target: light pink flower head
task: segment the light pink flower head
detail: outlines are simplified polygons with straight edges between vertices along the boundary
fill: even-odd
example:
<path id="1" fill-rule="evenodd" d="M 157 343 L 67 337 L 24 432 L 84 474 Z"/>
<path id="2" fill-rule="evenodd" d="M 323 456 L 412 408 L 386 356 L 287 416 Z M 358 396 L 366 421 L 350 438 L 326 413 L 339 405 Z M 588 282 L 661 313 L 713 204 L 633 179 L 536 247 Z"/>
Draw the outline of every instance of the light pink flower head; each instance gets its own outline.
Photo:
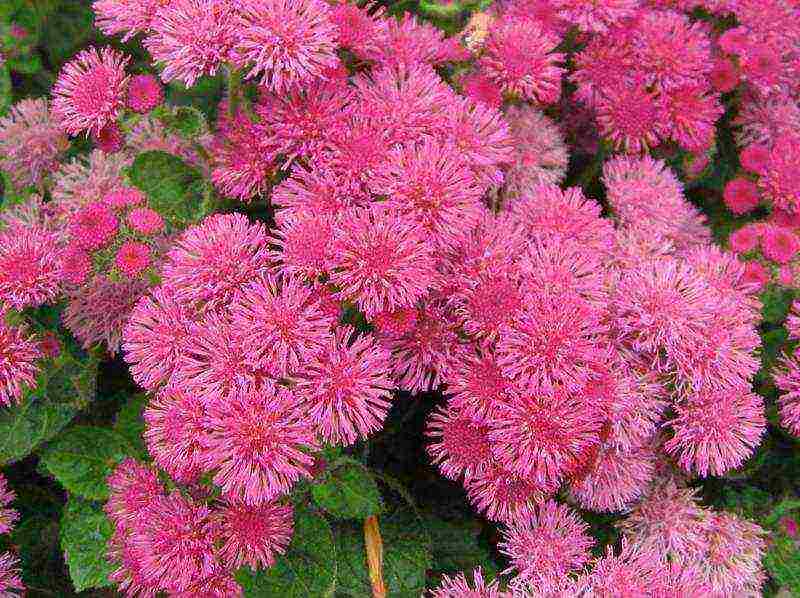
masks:
<path id="1" fill-rule="evenodd" d="M 125 33 L 121 41 L 127 41 L 137 33 L 148 31 L 156 11 L 161 7 L 168 4 L 170 0 L 94 0 L 92 7 L 96 15 L 95 24 L 105 34 L 110 36 L 120 33 Z"/>
<path id="2" fill-rule="evenodd" d="M 53 120 L 47 100 L 43 99 L 25 99 L 13 105 L 5 116 L 0 119 L 0 168 L 10 176 L 13 183 L 20 187 L 31 185 L 40 186 L 45 178 L 57 169 L 59 155 L 68 147 L 68 141 L 61 129 Z"/>
<path id="3" fill-rule="evenodd" d="M 208 432 L 205 441 L 206 466 L 216 471 L 213 480 L 231 500 L 239 500 L 250 506 L 264 505 L 289 492 L 294 483 L 303 478 L 310 478 L 314 459 L 310 452 L 317 448 L 314 427 L 302 416 L 295 399 L 287 389 L 265 383 L 258 388 L 243 389 L 227 400 L 208 405 L 206 424 Z"/>
<path id="4" fill-rule="evenodd" d="M 9 488 L 7 479 L 0 473 L 0 534 L 6 534 L 11 532 L 15 524 L 19 518 L 19 513 L 13 509 L 7 508 L 16 498 L 15 492 Z"/>
<path id="5" fill-rule="evenodd" d="M 480 566 L 473 571 L 473 580 L 471 583 L 464 574 L 460 573 L 452 577 L 445 575 L 444 574 L 441 585 L 432 591 L 431 598 L 510 598 L 506 592 L 500 591 L 498 581 L 494 580 L 487 584 L 484 580 Z"/>
<path id="6" fill-rule="evenodd" d="M 160 76 L 164 82 L 178 80 L 190 88 L 201 76 L 214 76 L 225 62 L 234 63 L 238 57 L 235 47 L 240 37 L 234 4 L 225 0 L 171 0 L 157 10 L 150 24 L 151 31 L 144 41 L 144 45 L 155 61 L 165 64 Z"/>
<path id="7" fill-rule="evenodd" d="M 233 571 L 247 565 L 254 570 L 273 566 L 277 556 L 284 554 L 292 537 L 293 529 L 293 506 L 276 503 L 267 503 L 258 507 L 254 507 L 234 502 L 224 506 L 214 513 L 218 528 L 215 533 L 223 542 L 220 551 L 221 560 Z"/>
<path id="8" fill-rule="evenodd" d="M 26 588 L 22 580 L 21 575 L 20 563 L 18 558 L 10 552 L 0 553 L 0 594 L 13 598 L 24 596 Z"/>
<path id="9" fill-rule="evenodd" d="M 144 437 L 149 452 L 155 463 L 177 481 L 187 483 L 194 481 L 203 473 L 205 428 L 204 424 L 205 410 L 199 399 L 193 393 L 173 392 L 167 391 L 160 393 L 151 399 L 143 415 L 146 426 Z"/>
<path id="10" fill-rule="evenodd" d="M 7 406 L 21 401 L 24 389 L 28 387 L 36 387 L 36 377 L 39 372 L 38 362 L 42 357 L 40 346 L 36 340 L 23 328 L 12 327 L 0 322 L 0 407 Z"/>
<path id="11" fill-rule="evenodd" d="M 109 124 L 114 123 L 124 107 L 128 81 L 125 69 L 130 59 L 112 48 L 91 48 L 81 52 L 70 62 L 64 66 L 54 86 L 52 108 L 54 117 L 68 134 L 75 135 L 84 132 L 96 135 Z"/>
<path id="12" fill-rule="evenodd" d="M 493 462 L 490 447 L 488 424 L 482 417 L 463 414 L 452 408 L 444 408 L 433 413 L 428 422 L 426 434 L 432 440 L 427 449 L 432 461 L 448 479 L 457 480 L 463 475 L 468 481 L 478 474 L 483 474 Z"/>
<path id="13" fill-rule="evenodd" d="M 352 328 L 346 326 L 338 328 L 327 344 L 307 366 L 308 370 L 305 377 L 298 383 L 298 392 L 307 410 L 310 421 L 316 425 L 323 440 L 332 444 L 348 445 L 377 431 L 381 428 L 390 407 L 389 391 L 393 386 L 390 377 L 390 353 L 370 336 L 356 336 Z"/>
<path id="14" fill-rule="evenodd" d="M 434 275 L 434 260 L 431 247 L 421 226 L 395 212 L 376 207 L 354 211 L 351 217 L 344 218 L 336 231 L 333 262 L 336 266 L 330 278 L 331 283 L 342 288 L 338 294 L 340 298 L 354 301 L 368 317 L 385 310 L 414 306 L 417 300 L 423 297 L 432 284 Z"/>
<path id="15" fill-rule="evenodd" d="M 0 235 L 0 313 L 3 305 L 13 307 L 19 310 L 29 307 L 36 307 L 55 300 L 60 291 L 62 274 L 62 251 L 56 234 L 40 227 L 22 227 L 3 231 Z"/>
<path id="16" fill-rule="evenodd" d="M 298 86 L 304 85 L 323 74 L 326 69 L 336 66 L 338 60 L 335 53 L 336 31 L 330 17 L 330 9 L 326 3 L 320 0 L 249 0 L 242 4 L 237 29 L 239 61 L 244 65 L 249 66 L 248 77 L 259 77 L 261 85 L 273 92 L 282 93 Z"/>
<path id="17" fill-rule="evenodd" d="M 557 591 L 563 586 L 571 573 L 581 570 L 589 562 L 594 541 L 588 532 L 589 528 L 573 510 L 552 500 L 547 500 L 536 508 L 530 516 L 513 523 L 501 532 L 503 538 L 498 545 L 499 551 L 510 559 L 512 565 L 504 572 L 516 574 L 515 583 L 526 582 L 544 593 Z"/>
<path id="18" fill-rule="evenodd" d="M 551 33 L 544 31 L 538 21 L 531 19 L 507 18 L 494 22 L 490 27 L 483 55 L 478 61 L 482 72 L 502 88 L 504 92 L 543 104 L 549 104 L 557 102 L 561 94 L 561 77 L 564 69 L 556 65 L 564 60 L 564 54 L 553 51 L 559 43 L 559 39 Z"/>

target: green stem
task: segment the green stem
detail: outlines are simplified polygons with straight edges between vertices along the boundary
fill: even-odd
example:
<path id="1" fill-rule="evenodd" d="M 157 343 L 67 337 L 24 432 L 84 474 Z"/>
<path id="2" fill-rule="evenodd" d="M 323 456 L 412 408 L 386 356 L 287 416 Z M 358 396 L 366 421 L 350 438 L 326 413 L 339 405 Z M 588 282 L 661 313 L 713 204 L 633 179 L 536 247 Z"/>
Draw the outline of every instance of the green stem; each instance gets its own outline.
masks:
<path id="1" fill-rule="evenodd" d="M 241 86 L 242 84 L 241 71 L 232 67 L 229 67 L 228 72 L 228 116 L 233 119 L 239 106 L 241 98 Z"/>

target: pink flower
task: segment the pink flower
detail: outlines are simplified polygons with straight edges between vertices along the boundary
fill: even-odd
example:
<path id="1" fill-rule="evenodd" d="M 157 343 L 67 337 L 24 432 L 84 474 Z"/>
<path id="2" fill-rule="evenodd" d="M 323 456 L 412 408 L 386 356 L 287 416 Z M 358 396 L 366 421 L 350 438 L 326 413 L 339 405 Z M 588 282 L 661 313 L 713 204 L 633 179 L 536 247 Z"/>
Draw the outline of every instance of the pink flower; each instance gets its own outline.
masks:
<path id="1" fill-rule="evenodd" d="M 560 389 L 542 389 L 512 395 L 508 403 L 499 407 L 496 419 L 490 421 L 491 429 L 489 436 L 495 458 L 507 468 L 542 488 L 557 488 L 564 478 L 576 473 L 592 460 L 600 442 L 600 432 L 605 419 L 599 406 L 589 403 L 581 397 L 569 394 Z"/>
<path id="2" fill-rule="evenodd" d="M 274 244 L 280 251 L 280 257 L 284 272 L 313 278 L 332 269 L 334 263 L 332 259 L 334 235 L 334 223 L 332 218 L 307 212 L 303 212 L 292 216 L 281 218 L 280 223 L 275 232 Z"/>
<path id="3" fill-rule="evenodd" d="M 630 154 L 640 154 L 657 145 L 665 133 L 665 122 L 669 122 L 662 103 L 656 95 L 647 90 L 643 82 L 636 82 L 632 84 L 609 89 L 597 100 L 597 120 L 600 132 L 610 140 L 616 148 Z"/>
<path id="4" fill-rule="evenodd" d="M 60 292 L 62 273 L 62 251 L 56 234 L 39 227 L 21 227 L 13 229 L 8 229 L 0 233 L 0 313 L 4 304 L 19 310 L 29 307 L 35 307 L 54 301 Z"/>
<path id="5" fill-rule="evenodd" d="M 62 275 L 65 282 L 74 285 L 79 285 L 84 283 L 88 278 L 93 266 L 91 258 L 87 252 L 76 244 L 72 242 L 64 249 L 62 257 Z"/>
<path id="6" fill-rule="evenodd" d="M 97 201 L 87 205 L 74 215 L 68 229 L 74 242 L 81 248 L 87 251 L 92 251 L 103 248 L 109 245 L 118 232 L 118 220 L 111 210 L 102 202 Z"/>
<path id="7" fill-rule="evenodd" d="M 496 338 L 501 330 L 512 324 L 521 312 L 523 295 L 518 286 L 518 281 L 502 274 L 488 272 L 467 283 L 464 289 L 457 292 L 454 299 L 457 303 L 457 313 L 463 320 L 464 329 L 467 333 L 477 337 Z"/>
<path id="8" fill-rule="evenodd" d="M 213 309 L 228 305 L 238 291 L 270 267 L 270 256 L 265 229 L 261 223 L 250 224 L 245 216 L 237 214 L 223 215 L 219 214 L 210 216 L 197 225 L 186 230 L 168 253 L 163 268 L 163 281 L 173 290 L 180 301 L 187 304 L 193 304 L 199 308 Z"/>
<path id="9" fill-rule="evenodd" d="M 766 427 L 763 401 L 760 396 L 743 390 L 730 388 L 719 391 L 700 391 L 685 402 L 676 406 L 676 417 L 670 423 L 675 434 L 665 445 L 665 450 L 678 461 L 681 467 L 687 471 L 701 475 L 722 475 L 729 470 L 740 466 L 751 454 L 760 441 Z"/>
<path id="10" fill-rule="evenodd" d="M 230 500 L 240 500 L 248 506 L 258 506 L 266 504 L 289 491 L 294 483 L 303 478 L 310 478 L 314 457 L 308 452 L 317 449 L 313 428 L 300 414 L 296 400 L 287 389 L 264 383 L 261 387 L 237 392 L 226 401 L 220 401 L 209 405 L 207 414 L 206 467 L 216 470 L 213 480 Z"/>
<path id="11" fill-rule="evenodd" d="M 63 315 L 64 324 L 82 345 L 86 349 L 104 341 L 110 354 L 115 354 L 119 348 L 123 330 L 136 303 L 147 289 L 147 282 L 138 278 L 113 281 L 102 275 L 97 275 L 84 285 L 72 291 L 68 296 L 68 303 Z"/>
<path id="12" fill-rule="evenodd" d="M 145 194 L 135 187 L 120 186 L 110 191 L 103 196 L 102 203 L 115 210 L 120 211 L 145 204 L 147 200 Z"/>
<path id="13" fill-rule="evenodd" d="M 164 93 L 161 86 L 153 75 L 147 74 L 140 74 L 132 77 L 129 83 L 127 101 L 127 107 L 133 111 L 142 114 L 146 114 L 161 104 L 164 99 Z"/>
<path id="14" fill-rule="evenodd" d="M 392 211 L 377 206 L 373 208 L 356 210 L 341 222 L 335 235 L 333 261 L 335 268 L 330 277 L 330 282 L 341 289 L 337 295 L 340 299 L 353 300 L 368 317 L 383 311 L 412 306 L 425 295 L 434 277 L 434 261 L 430 244 L 426 242 L 422 227 Z"/>
<path id="15" fill-rule="evenodd" d="M 38 187 L 58 168 L 58 156 L 68 147 L 68 140 L 53 119 L 46 99 L 24 99 L 12 106 L 4 117 L 0 119 L 0 167 L 10 176 L 13 183 L 20 188 L 30 185 Z"/>
<path id="16" fill-rule="evenodd" d="M 376 20 L 375 31 L 370 44 L 359 48 L 354 48 L 360 57 L 383 66 L 408 67 L 419 63 L 423 63 L 435 66 L 448 61 L 468 60 L 468 53 L 458 45 L 455 38 L 445 39 L 443 31 L 430 23 L 422 22 L 410 13 L 405 13 L 400 19 L 392 18 L 381 18 Z M 371 33 L 369 28 L 364 34 Z"/>
<path id="17" fill-rule="evenodd" d="M 0 553 L 0 594 L 13 598 L 24 596 L 25 592 L 25 586 L 22 581 L 19 559 L 10 552 Z"/>
<path id="18" fill-rule="evenodd" d="M 529 517 L 534 511 L 535 505 L 542 502 L 549 495 L 556 491 L 557 487 L 548 487 L 544 488 L 538 485 L 529 478 L 520 476 L 497 465 L 493 465 L 483 473 L 468 480 L 465 485 L 470 502 L 484 515 L 492 521 L 500 521 L 508 523 Z"/>
<path id="19" fill-rule="evenodd" d="M 331 336 L 330 329 L 335 320 L 321 310 L 318 302 L 311 300 L 313 289 L 303 284 L 299 278 L 285 276 L 280 279 L 267 275 L 256 278 L 239 293 L 230 307 L 233 326 L 241 332 L 242 348 L 250 363 L 282 376 L 295 372 L 306 366 L 309 360 L 326 346 Z"/>
<path id="20" fill-rule="evenodd" d="M 171 377 L 178 360 L 183 350 L 183 344 L 189 332 L 189 324 L 194 314 L 185 306 L 176 300 L 172 292 L 161 287 L 156 287 L 149 296 L 144 297 L 138 301 L 130 316 L 124 331 L 124 341 L 123 346 L 126 361 L 129 365 L 133 379 L 144 388 L 151 391 L 166 383 Z"/>
<path id="21" fill-rule="evenodd" d="M 706 152 L 714 142 L 716 131 L 715 127 L 717 121 L 725 112 L 718 95 L 707 93 L 706 84 L 701 85 L 687 85 L 670 90 L 667 94 L 665 105 L 665 115 L 668 120 L 665 136 L 669 136 L 685 150 L 695 152 Z"/>
<path id="22" fill-rule="evenodd" d="M 624 511 L 643 496 L 652 482 L 655 472 L 655 452 L 648 448 L 637 448 L 625 451 L 609 447 L 602 447 L 591 471 L 585 476 L 571 483 L 571 494 L 582 508 L 603 512 Z"/>
<path id="23" fill-rule="evenodd" d="M 725 187 L 723 197 L 726 205 L 734 214 L 739 215 L 744 214 L 751 211 L 757 207 L 760 199 L 758 189 L 752 181 L 739 177 L 728 182 Z"/>
<path id="24" fill-rule="evenodd" d="M 720 57 L 714 61 L 712 70 L 709 74 L 709 81 L 715 90 L 722 93 L 728 93 L 732 91 L 736 88 L 740 81 L 741 76 L 739 68 L 734 62 L 727 58 Z"/>
<path id="25" fill-rule="evenodd" d="M 739 156 L 742 167 L 749 172 L 761 175 L 767 172 L 770 165 L 770 152 L 768 148 L 763 145 L 757 143 L 753 143 L 743 148 Z"/>
<path id="26" fill-rule="evenodd" d="M 195 481 L 203 471 L 204 458 L 203 445 L 205 437 L 204 417 L 206 412 L 202 404 L 194 394 L 167 391 L 160 393 L 150 401 L 143 415 L 146 426 L 144 437 L 148 450 L 155 463 L 177 481 L 188 483 Z"/>
<path id="27" fill-rule="evenodd" d="M 165 82 L 177 80 L 189 87 L 193 86 L 201 76 L 214 76 L 225 62 L 236 63 L 238 56 L 235 47 L 239 39 L 239 29 L 235 7 L 226 0 L 171 0 L 157 10 L 150 24 L 151 31 L 144 41 L 144 46 L 150 53 L 154 61 L 163 63 L 165 67 L 161 73 L 161 79 Z"/>
<path id="28" fill-rule="evenodd" d="M 622 541 L 620 553 L 615 556 L 613 546 L 607 546 L 605 556 L 596 560 L 593 569 L 579 578 L 576 583 L 575 595 L 600 596 L 659 596 L 668 581 L 664 577 L 664 566 L 660 561 L 659 556 L 652 553 L 639 550 L 630 543 Z"/>
<path id="29" fill-rule="evenodd" d="M 330 20 L 335 26 L 337 45 L 352 51 L 357 55 L 362 56 L 369 53 L 375 53 L 379 51 L 375 39 L 378 28 L 378 19 L 384 11 L 382 7 L 378 8 L 377 12 L 372 16 L 367 8 L 348 3 L 338 3 L 331 6 Z"/>
<path id="30" fill-rule="evenodd" d="M 362 200 L 366 202 L 369 198 L 367 194 L 340 174 L 325 165 L 315 168 L 307 168 L 300 164 L 295 164 L 289 177 L 275 187 L 272 193 L 272 203 L 282 209 L 276 210 L 275 220 L 280 226 L 284 220 L 299 217 L 305 217 L 310 214 L 320 217 L 335 217 L 344 213 Z"/>
<path id="31" fill-rule="evenodd" d="M 500 591 L 497 579 L 487 584 L 484 580 L 479 566 L 473 573 L 473 581 L 471 584 L 462 572 L 452 577 L 443 574 L 441 585 L 432 591 L 431 598 L 507 598 L 506 593 Z"/>
<path id="32" fill-rule="evenodd" d="M 483 474 L 488 467 L 493 464 L 488 433 L 489 427 L 483 418 L 463 414 L 450 407 L 438 410 L 431 415 L 427 425 L 426 434 L 432 442 L 428 446 L 427 450 L 433 464 L 437 465 L 444 476 L 452 480 L 457 480 L 463 476 L 469 481 L 477 475 Z"/>
<path id="33" fill-rule="evenodd" d="M 95 0 L 92 7 L 96 15 L 96 25 L 103 33 L 110 36 L 120 33 L 125 33 L 121 41 L 127 41 L 137 33 L 147 31 L 158 8 L 165 5 L 164 0 Z"/>
<path id="34" fill-rule="evenodd" d="M 499 86 L 491 79 L 480 71 L 469 74 L 461 80 L 463 94 L 469 98 L 476 102 L 481 102 L 492 108 L 499 109 L 502 105 L 503 101 L 502 92 Z"/>
<path id="35" fill-rule="evenodd" d="M 336 31 L 331 20 L 328 5 L 320 0 L 300 0 L 293 2 L 286 0 L 252 0 L 243 4 L 239 10 L 241 19 L 237 26 L 239 62 L 252 65 L 247 77 L 260 77 L 260 84 L 271 91 L 281 93 L 305 84 L 323 74 L 326 68 L 334 67 L 338 61 L 335 52 Z"/>
<path id="36" fill-rule="evenodd" d="M 150 247 L 146 244 L 134 241 L 125 241 L 118 250 L 114 259 L 114 264 L 115 268 L 131 279 L 138 276 L 150 266 L 151 262 L 151 254 Z"/>
<path id="37" fill-rule="evenodd" d="M 150 503 L 156 498 L 164 495 L 164 489 L 158 478 L 157 472 L 151 467 L 142 464 L 132 458 L 128 457 L 121 462 L 107 478 L 110 496 L 104 507 L 105 512 L 118 531 L 127 532 L 141 519 L 141 515 Z"/>
<path id="38" fill-rule="evenodd" d="M 218 526 L 216 536 L 221 538 L 223 542 L 220 552 L 221 559 L 232 571 L 247 565 L 254 570 L 274 566 L 276 556 L 283 555 L 290 542 L 293 531 L 293 509 L 291 505 L 284 505 L 277 503 L 267 503 L 258 507 L 254 507 L 232 502 L 218 510 L 214 515 Z"/>
<path id="39" fill-rule="evenodd" d="M 780 362 L 780 370 L 774 372 L 775 383 L 782 393 L 778 401 L 781 424 L 793 435 L 800 436 L 800 365 L 795 357 L 784 356 Z"/>
<path id="40" fill-rule="evenodd" d="M 775 207 L 791 212 L 800 212 L 800 137 L 784 136 L 777 140 L 771 151 L 769 165 L 759 180 L 758 185 L 765 197 L 772 202 Z"/>
<path id="41" fill-rule="evenodd" d="M 7 534 L 11 532 L 15 524 L 19 518 L 19 513 L 12 509 L 6 508 L 15 500 L 16 496 L 13 490 L 8 487 L 7 479 L 0 473 L 0 534 Z"/>
<path id="42" fill-rule="evenodd" d="M 457 354 L 448 375 L 447 382 L 448 386 L 447 392 L 452 395 L 449 403 L 459 412 L 485 420 L 492 418 L 502 404 L 506 402 L 511 383 L 502 373 L 493 351 L 486 347 L 482 347 L 479 355 L 469 351 L 462 351 Z"/>
<path id="43" fill-rule="evenodd" d="M 572 23 L 576 23 L 582 31 L 591 32 L 606 32 L 610 27 L 635 15 L 639 7 L 639 0 L 598 0 L 588 3 L 578 0 L 554 0 L 552 3 L 557 10 L 560 17 Z"/>
<path id="44" fill-rule="evenodd" d="M 104 153 L 109 154 L 119 153 L 124 148 L 125 142 L 122 131 L 116 123 L 110 123 L 104 127 L 101 131 L 92 137 L 98 149 Z"/>
<path id="45" fill-rule="evenodd" d="M 788 229 L 782 227 L 766 225 L 763 229 L 761 240 L 760 239 L 762 251 L 765 257 L 780 264 L 785 264 L 791 261 L 800 249 L 800 240 L 795 233 Z"/>
<path id="46" fill-rule="evenodd" d="M 544 593 L 554 592 L 562 588 L 570 574 L 580 570 L 589 562 L 594 541 L 588 532 L 589 528 L 573 510 L 552 500 L 547 500 L 536 508 L 530 516 L 510 524 L 507 529 L 502 531 L 502 539 L 498 546 L 500 552 L 509 558 L 511 565 L 504 573 L 513 573 L 517 576 L 514 583 L 529 583 Z"/>
<path id="47" fill-rule="evenodd" d="M 747 261 L 745 267 L 744 280 L 760 289 L 767 285 L 770 280 L 770 275 L 763 264 L 757 261 Z"/>
<path id="48" fill-rule="evenodd" d="M 298 385 L 298 392 L 307 411 L 309 420 L 316 425 L 323 440 L 332 444 L 348 445 L 381 429 L 390 406 L 389 392 L 393 385 L 390 378 L 390 353 L 369 336 L 356 337 L 354 329 L 346 326 L 338 328 L 324 349 L 307 364 L 307 373 Z"/>
<path id="49" fill-rule="evenodd" d="M 553 33 L 545 32 L 537 20 L 518 18 L 507 18 L 493 22 L 484 46 L 484 53 L 478 62 L 483 73 L 505 91 L 542 104 L 549 104 L 557 102 L 561 94 L 561 77 L 564 69 L 556 65 L 565 59 L 564 53 L 552 52 L 560 41 Z"/>
<path id="50" fill-rule="evenodd" d="M 154 210 L 144 207 L 140 207 L 132 210 L 127 217 L 127 223 L 134 232 L 146 236 L 152 236 L 163 232 L 165 226 L 164 221 L 160 214 Z"/>
<path id="51" fill-rule="evenodd" d="M 483 190 L 455 147 L 426 140 L 415 146 L 408 145 L 391 153 L 369 183 L 374 194 L 388 196 L 386 205 L 395 209 L 398 214 L 409 217 L 420 224 L 438 245 L 452 245 L 468 231 L 476 226 L 484 209 L 481 201 Z"/>
<path id="52" fill-rule="evenodd" d="M 706 524 L 708 541 L 710 548 L 700 563 L 701 571 L 715 593 L 719 595 L 757 595 L 761 592 L 766 577 L 761 565 L 767 547 L 765 539 L 767 535 L 764 529 L 752 522 L 740 519 L 730 512 L 711 513 Z"/>
<path id="53" fill-rule="evenodd" d="M 62 69 L 52 91 L 53 97 L 52 109 L 54 117 L 68 134 L 76 135 L 84 131 L 97 135 L 108 125 L 115 122 L 125 105 L 125 98 L 128 81 L 125 71 L 129 58 L 111 48 L 96 49 L 91 48 L 81 52 Z"/>
<path id="54" fill-rule="evenodd" d="M 0 407 L 22 402 L 24 388 L 34 388 L 39 370 L 38 362 L 42 357 L 39 345 L 24 328 L 12 327 L 0 322 Z"/>

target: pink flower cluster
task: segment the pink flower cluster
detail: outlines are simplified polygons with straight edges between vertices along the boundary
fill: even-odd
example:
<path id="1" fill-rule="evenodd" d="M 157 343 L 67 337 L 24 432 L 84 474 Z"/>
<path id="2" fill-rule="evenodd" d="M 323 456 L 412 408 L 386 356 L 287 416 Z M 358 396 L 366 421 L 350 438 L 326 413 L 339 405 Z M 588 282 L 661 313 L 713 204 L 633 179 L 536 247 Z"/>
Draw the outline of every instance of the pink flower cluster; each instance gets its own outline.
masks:
<path id="1" fill-rule="evenodd" d="M 796 436 L 800 436 L 800 356 L 795 353 L 783 356 L 774 375 L 775 382 L 782 394 L 779 400 L 779 407 L 781 423 L 790 433 Z M 800 341 L 800 302 L 795 301 L 785 324 L 789 334 L 789 341 Z"/>
<path id="2" fill-rule="evenodd" d="M 0 553 L 0 596 L 11 598 L 17 598 L 25 595 L 25 587 L 20 576 L 19 559 L 12 553 L 7 551 Z M 0 474 L 0 535 L 10 533 L 18 519 L 19 515 L 16 511 L 8 508 L 15 498 L 15 494 L 8 486 L 7 479 Z"/>

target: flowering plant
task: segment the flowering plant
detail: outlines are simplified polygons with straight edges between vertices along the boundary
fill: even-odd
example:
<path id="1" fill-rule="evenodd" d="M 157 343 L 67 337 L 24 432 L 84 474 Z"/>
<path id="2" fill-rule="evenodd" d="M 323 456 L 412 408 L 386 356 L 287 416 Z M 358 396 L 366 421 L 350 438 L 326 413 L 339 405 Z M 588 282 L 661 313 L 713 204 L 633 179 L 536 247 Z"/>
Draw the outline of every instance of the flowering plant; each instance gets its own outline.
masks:
<path id="1" fill-rule="evenodd" d="M 800 6 L 791 0 L 526 0 L 360 4 L 335 0 L 97 0 L 86 2 L 12 0 L 0 15 L 0 456 L 10 482 L 0 476 L 0 534 L 21 519 L 8 552 L 0 551 L 0 596 L 109 590 L 129 597 L 346 596 L 358 597 L 517 598 L 582 596 L 733 597 L 800 591 L 797 503 L 800 367 L 793 350 L 800 331 L 797 267 L 800 262 Z M 60 529 L 57 545 L 36 541 L 50 525 Z M 68 23 L 77 33 L 59 46 L 58 27 Z M 2 510 L 14 497 L 23 517 Z"/>

